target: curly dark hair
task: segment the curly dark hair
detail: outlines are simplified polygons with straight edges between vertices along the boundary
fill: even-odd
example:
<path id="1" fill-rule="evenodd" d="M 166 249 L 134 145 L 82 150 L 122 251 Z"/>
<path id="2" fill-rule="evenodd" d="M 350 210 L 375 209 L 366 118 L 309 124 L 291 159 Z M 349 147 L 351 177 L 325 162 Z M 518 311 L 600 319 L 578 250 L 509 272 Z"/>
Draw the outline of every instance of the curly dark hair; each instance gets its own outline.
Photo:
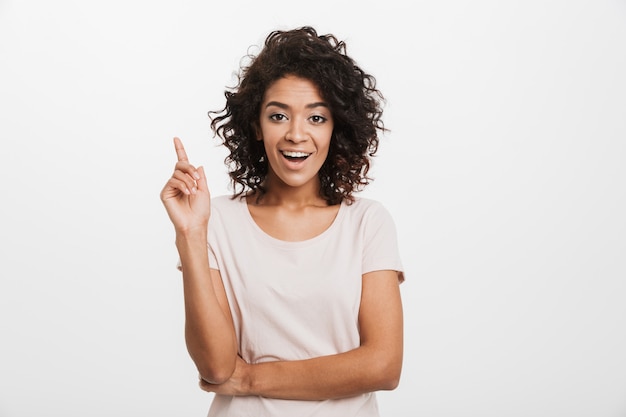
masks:
<path id="1" fill-rule="evenodd" d="M 364 72 L 346 53 L 346 45 L 332 34 L 318 35 L 314 28 L 307 26 L 287 31 L 273 31 L 267 37 L 260 53 L 256 56 L 248 53 L 249 64 L 242 64 L 238 77 L 238 85 L 225 91 L 226 105 L 221 111 L 209 111 L 213 133 L 220 137 L 230 153 L 225 159 L 234 191 L 233 197 L 240 196 L 249 189 L 260 197 L 265 193 L 264 181 L 269 169 L 263 143 L 256 140 L 262 101 L 269 86 L 278 79 L 291 75 L 310 80 L 316 85 L 323 99 L 328 102 L 334 123 L 328 157 L 318 173 L 321 185 L 320 195 L 330 205 L 354 201 L 353 192 L 360 190 L 372 180 L 368 175 L 371 159 L 377 151 L 379 142 L 378 133 L 386 131 L 381 118 L 384 97 L 376 87 L 376 81 L 373 76 Z"/>

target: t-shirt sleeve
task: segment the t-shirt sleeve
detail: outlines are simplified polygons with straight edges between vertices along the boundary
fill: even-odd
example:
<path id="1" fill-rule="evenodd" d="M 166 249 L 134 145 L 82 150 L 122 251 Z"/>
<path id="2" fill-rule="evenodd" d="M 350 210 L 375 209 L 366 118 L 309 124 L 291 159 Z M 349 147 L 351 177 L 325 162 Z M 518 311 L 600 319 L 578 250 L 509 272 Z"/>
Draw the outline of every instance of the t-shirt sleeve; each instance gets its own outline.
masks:
<path id="1" fill-rule="evenodd" d="M 397 271 L 399 282 L 404 282 L 404 269 L 401 260 L 399 251 L 396 226 L 388 210 L 382 204 L 376 203 L 370 206 L 364 216 L 364 251 L 362 261 L 362 272 L 366 273 L 381 270 L 392 270 Z"/>

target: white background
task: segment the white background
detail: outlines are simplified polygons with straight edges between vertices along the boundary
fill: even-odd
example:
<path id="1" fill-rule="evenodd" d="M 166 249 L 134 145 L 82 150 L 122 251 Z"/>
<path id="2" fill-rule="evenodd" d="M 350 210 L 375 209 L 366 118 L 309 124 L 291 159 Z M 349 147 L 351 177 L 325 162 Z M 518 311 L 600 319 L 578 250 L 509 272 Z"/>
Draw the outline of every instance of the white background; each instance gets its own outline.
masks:
<path id="1" fill-rule="evenodd" d="M 176 161 L 171 137 L 180 135 L 193 162 L 206 166 L 213 195 L 229 192 L 222 151 L 210 133 L 206 111 L 223 107 L 223 93 L 247 48 L 260 43 L 269 31 L 309 24 L 346 40 L 349 52 L 365 70 L 375 75 L 388 101 L 385 120 L 391 131 L 383 140 L 372 172 L 376 180 L 363 195 L 382 200 L 396 219 L 407 280 L 402 287 L 406 316 L 405 364 L 400 388 L 378 395 L 384 417 L 626 417 L 626 77 L 626 1 L 355 1 L 279 2 L 0 0 L 0 417 L 205 416 L 211 397 L 197 388 L 196 373 L 184 347 L 181 285 L 171 227 L 157 195 Z"/>

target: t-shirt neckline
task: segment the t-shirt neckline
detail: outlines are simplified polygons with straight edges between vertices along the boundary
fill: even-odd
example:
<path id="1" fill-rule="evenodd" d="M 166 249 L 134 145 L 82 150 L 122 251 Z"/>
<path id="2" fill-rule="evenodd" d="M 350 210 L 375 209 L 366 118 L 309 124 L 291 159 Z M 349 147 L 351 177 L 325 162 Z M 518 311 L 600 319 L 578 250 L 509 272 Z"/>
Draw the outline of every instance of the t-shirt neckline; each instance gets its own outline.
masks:
<path id="1" fill-rule="evenodd" d="M 249 210 L 246 197 L 239 199 L 240 210 L 243 210 L 246 221 L 250 223 L 255 233 L 259 238 L 264 240 L 273 245 L 288 248 L 297 248 L 307 246 L 313 244 L 326 238 L 341 222 L 345 212 L 346 204 L 342 201 L 335 217 L 332 222 L 327 228 L 317 235 L 309 239 L 298 241 L 287 241 L 276 238 L 266 232 L 257 224 Z"/>

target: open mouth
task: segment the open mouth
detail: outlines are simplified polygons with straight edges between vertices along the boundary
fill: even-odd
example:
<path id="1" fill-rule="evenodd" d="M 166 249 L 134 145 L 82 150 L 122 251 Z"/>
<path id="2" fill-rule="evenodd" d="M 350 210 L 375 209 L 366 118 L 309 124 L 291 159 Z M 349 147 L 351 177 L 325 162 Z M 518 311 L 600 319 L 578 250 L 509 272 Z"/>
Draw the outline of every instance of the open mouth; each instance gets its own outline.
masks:
<path id="1" fill-rule="evenodd" d="M 300 152 L 286 151 L 281 151 L 282 155 L 287 159 L 291 161 L 302 161 L 309 157 L 311 153 Z"/>

